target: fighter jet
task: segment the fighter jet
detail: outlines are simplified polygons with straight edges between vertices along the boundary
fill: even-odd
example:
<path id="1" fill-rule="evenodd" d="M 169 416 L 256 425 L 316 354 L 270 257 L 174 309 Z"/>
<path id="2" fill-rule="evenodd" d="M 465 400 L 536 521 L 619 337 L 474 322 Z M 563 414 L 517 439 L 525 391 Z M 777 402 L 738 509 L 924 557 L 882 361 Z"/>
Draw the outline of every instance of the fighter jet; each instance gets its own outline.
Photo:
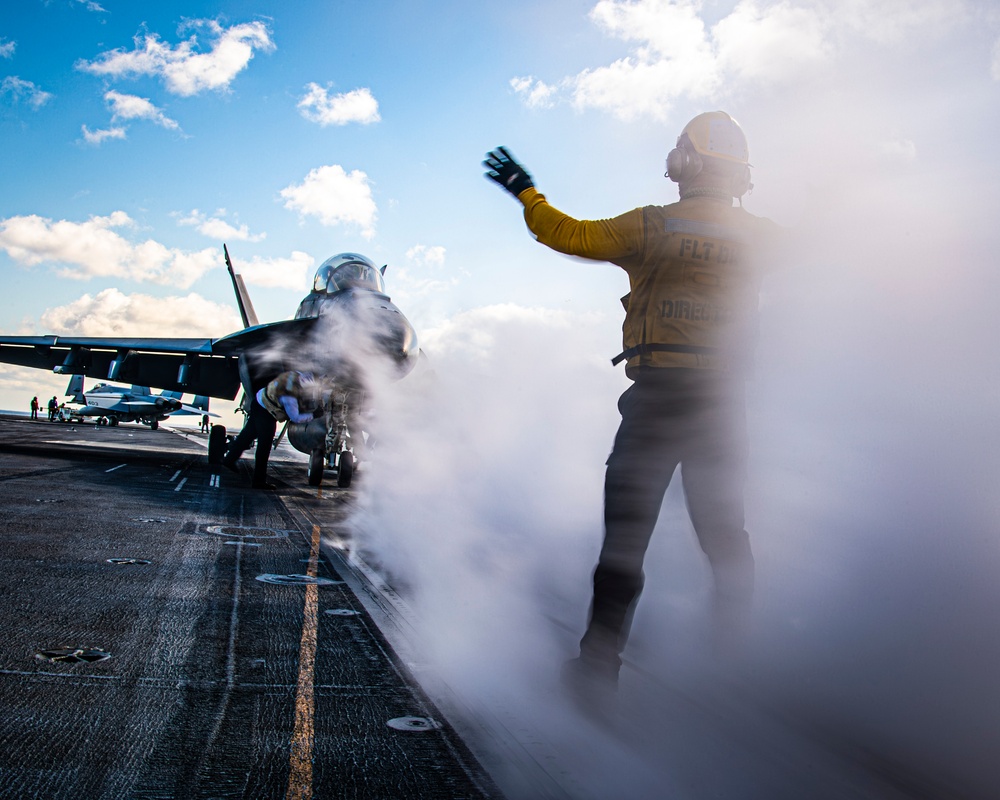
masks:
<path id="1" fill-rule="evenodd" d="M 312 291 L 302 300 L 293 319 L 260 325 L 241 277 L 235 270 L 224 245 L 224 255 L 245 328 L 218 339 L 180 338 L 117 338 L 62 336 L 0 336 L 0 362 L 162 389 L 234 400 L 242 386 L 246 399 L 279 374 L 290 369 L 311 373 L 327 388 L 320 399 L 321 413 L 311 423 L 288 426 L 288 439 L 295 448 L 310 455 L 308 483 L 319 486 L 325 469 L 337 470 L 339 486 L 350 485 L 355 453 L 363 439 L 360 424 L 374 383 L 399 379 L 412 372 L 422 358 L 414 328 L 385 293 L 384 272 L 365 256 L 343 252 L 324 261 L 316 272 Z M 208 457 L 211 463 L 220 462 L 227 442 L 225 426 L 215 425 L 210 432 Z"/>
<path id="2" fill-rule="evenodd" d="M 75 406 L 61 406 L 58 418 L 63 420 L 93 418 L 96 424 L 116 426 L 122 422 L 139 422 L 147 425 L 153 430 L 158 429 L 158 424 L 172 414 L 208 414 L 208 399 L 205 395 L 196 397 L 192 404 L 183 404 L 180 392 L 166 392 L 161 395 L 153 395 L 148 387 L 134 385 L 129 388 L 103 383 L 96 385 L 89 392 L 84 392 L 84 375 L 73 375 L 65 392 Z"/>

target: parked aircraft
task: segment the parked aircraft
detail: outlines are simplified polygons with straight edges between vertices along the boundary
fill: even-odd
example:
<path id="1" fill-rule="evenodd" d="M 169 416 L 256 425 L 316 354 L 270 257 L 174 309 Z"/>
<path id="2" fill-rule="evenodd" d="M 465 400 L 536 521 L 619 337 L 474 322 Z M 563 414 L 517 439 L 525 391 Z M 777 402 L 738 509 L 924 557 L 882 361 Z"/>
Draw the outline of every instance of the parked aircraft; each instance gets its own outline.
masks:
<path id="1" fill-rule="evenodd" d="M 76 419 L 93 418 L 98 425 L 108 424 L 115 426 L 122 422 L 141 422 L 156 431 L 159 423 L 173 414 L 208 414 L 208 397 L 198 395 L 190 405 L 182 403 L 180 392 L 165 392 L 161 395 L 153 395 L 148 387 L 134 385 L 129 388 L 103 383 L 97 385 L 88 392 L 84 392 L 84 375 L 74 375 L 70 380 L 66 393 L 75 406 L 64 406 L 60 408 L 61 418 Z"/>
<path id="2" fill-rule="evenodd" d="M 221 338 L 127 338 L 59 336 L 0 336 L 0 362 L 50 370 L 58 374 L 77 375 L 233 400 L 242 386 L 246 399 L 280 373 L 290 369 L 312 372 L 328 389 L 321 398 L 323 415 L 307 424 L 288 426 L 288 439 L 295 448 L 310 455 L 309 484 L 319 486 L 325 468 L 337 469 L 339 485 L 348 486 L 353 475 L 354 451 L 362 438 L 358 428 L 373 375 L 396 381 L 414 370 L 421 356 L 414 328 L 385 293 L 384 272 L 359 253 L 341 253 L 326 260 L 316 272 L 312 291 L 302 300 L 293 320 L 259 324 L 241 276 L 234 270 L 225 245 L 224 254 L 245 328 Z M 209 461 L 218 464 L 226 446 L 225 426 L 214 425 L 209 436 Z"/>

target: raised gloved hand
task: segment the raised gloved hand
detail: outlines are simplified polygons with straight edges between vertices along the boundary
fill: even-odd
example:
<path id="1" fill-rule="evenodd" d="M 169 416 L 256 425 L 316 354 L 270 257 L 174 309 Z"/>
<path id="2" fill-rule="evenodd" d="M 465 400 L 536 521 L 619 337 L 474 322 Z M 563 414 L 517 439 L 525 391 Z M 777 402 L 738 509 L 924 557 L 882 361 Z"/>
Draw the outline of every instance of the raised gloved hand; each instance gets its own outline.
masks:
<path id="1" fill-rule="evenodd" d="M 503 146 L 489 152 L 483 165 L 489 170 L 484 174 L 516 197 L 526 189 L 534 186 L 531 177 L 522 165 L 517 162 Z"/>

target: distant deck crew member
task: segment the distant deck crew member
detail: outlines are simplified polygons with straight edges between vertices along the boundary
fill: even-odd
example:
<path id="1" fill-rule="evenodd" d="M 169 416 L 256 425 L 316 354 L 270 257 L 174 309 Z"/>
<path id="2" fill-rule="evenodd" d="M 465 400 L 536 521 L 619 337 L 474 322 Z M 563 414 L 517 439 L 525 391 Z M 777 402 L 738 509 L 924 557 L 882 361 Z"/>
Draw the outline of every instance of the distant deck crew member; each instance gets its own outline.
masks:
<path id="1" fill-rule="evenodd" d="M 54 395 L 48 402 L 47 406 L 48 412 L 48 420 L 52 422 L 55 418 L 58 405 L 57 399 Z"/>
<path id="2" fill-rule="evenodd" d="M 761 267 L 760 248 L 779 228 L 733 204 L 751 188 L 747 141 L 738 123 L 723 111 L 697 115 L 684 129 L 667 158 L 667 176 L 679 184 L 680 202 L 636 208 L 610 220 L 577 220 L 551 206 L 534 185 L 529 173 L 502 147 L 486 155 L 487 175 L 523 203 L 525 222 L 538 241 L 559 252 L 613 263 L 627 272 L 631 292 L 624 297 L 623 351 L 612 363 L 626 362 L 626 374 L 634 382 L 617 403 L 622 418 L 607 465 L 605 481 L 605 538 L 594 574 L 591 613 L 578 656 L 566 665 L 563 678 L 577 697 L 615 688 L 634 607 L 643 586 L 643 561 L 665 492 L 678 464 L 689 516 L 714 575 L 714 642 L 724 647 L 736 639 L 746 620 L 754 584 L 754 563 L 744 519 L 744 491 L 747 443 L 744 403 L 745 372 L 754 339 Z"/>
<path id="3" fill-rule="evenodd" d="M 39 403 L 37 396 L 34 396 L 30 403 L 30 420 L 37 420 L 38 417 Z"/>
<path id="4" fill-rule="evenodd" d="M 290 371 L 282 373 L 254 394 L 250 401 L 247 419 L 241 431 L 229 446 L 222 462 L 229 470 L 237 472 L 236 461 L 256 441 L 255 461 L 252 483 L 253 488 L 268 490 L 276 487 L 267 481 L 267 467 L 278 421 L 307 422 L 313 419 L 313 411 L 305 412 L 300 409 L 300 402 L 312 397 L 315 385 L 311 374 Z"/>

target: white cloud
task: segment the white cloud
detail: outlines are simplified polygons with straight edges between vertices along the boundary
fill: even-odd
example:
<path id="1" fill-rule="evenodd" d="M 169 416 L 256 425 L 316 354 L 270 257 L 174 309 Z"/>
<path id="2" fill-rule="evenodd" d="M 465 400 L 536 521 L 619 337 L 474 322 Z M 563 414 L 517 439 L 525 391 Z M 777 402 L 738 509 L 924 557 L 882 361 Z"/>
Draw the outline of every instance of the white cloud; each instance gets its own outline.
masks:
<path id="1" fill-rule="evenodd" d="M 124 140 L 127 136 L 126 129 L 120 126 L 104 129 L 90 130 L 86 125 L 82 125 L 81 128 L 84 139 L 88 144 L 99 145 L 109 139 L 117 139 Z"/>
<path id="2" fill-rule="evenodd" d="M 237 227 L 225 220 L 226 213 L 223 209 L 218 211 L 212 216 L 208 216 L 194 208 L 188 215 L 178 219 L 178 224 L 195 227 L 197 231 L 207 237 L 222 241 L 234 240 L 238 241 L 259 242 L 266 238 L 266 233 L 250 234 L 247 224 L 241 224 Z"/>
<path id="3" fill-rule="evenodd" d="M 442 295 L 459 284 L 458 276 L 445 271 L 446 248 L 438 245 L 432 246 L 417 244 L 407 250 L 405 254 L 406 262 L 410 265 L 392 269 L 393 292 L 405 300 L 422 299 L 435 295 Z"/>
<path id="4" fill-rule="evenodd" d="M 218 304 L 192 292 L 186 296 L 156 297 L 140 294 L 127 295 L 114 288 L 109 288 L 93 296 L 86 294 L 66 305 L 49 309 L 41 315 L 41 328 L 47 332 L 62 335 L 149 337 L 217 337 L 242 328 L 242 323 L 236 310 L 229 305 Z"/>
<path id="5" fill-rule="evenodd" d="M 700 4 L 689 0 L 641 0 L 637 3 L 618 0 L 601 0 L 590 12 L 591 19 L 611 35 L 624 41 L 637 43 L 631 56 L 620 59 L 608 66 L 585 70 L 569 80 L 573 104 L 577 109 L 596 108 L 608 111 L 625 120 L 644 114 L 664 119 L 676 97 L 683 94 L 698 97 L 708 96 L 718 87 L 722 77 L 717 60 L 708 41 L 704 23 L 699 16 Z"/>
<path id="6" fill-rule="evenodd" d="M 112 111 L 112 122 L 137 119 L 150 121 L 169 130 L 179 130 L 179 123 L 165 116 L 162 111 L 146 98 L 133 95 L 123 94 L 112 90 L 107 92 L 104 96 Z"/>
<path id="7" fill-rule="evenodd" d="M 780 82 L 787 76 L 794 76 L 798 70 L 827 60 L 833 53 L 833 46 L 828 40 L 828 20 L 825 14 L 812 8 L 796 7 L 789 2 L 763 7 L 755 2 L 742 2 L 712 29 L 719 61 L 722 68 L 744 79 Z"/>
<path id="8" fill-rule="evenodd" d="M 52 94 L 42 90 L 32 82 L 16 76 L 6 76 L 0 84 L 0 98 L 9 97 L 12 103 L 19 103 L 22 99 L 33 108 L 37 110 L 52 98 Z"/>
<path id="9" fill-rule="evenodd" d="M 701 0 L 599 0 L 590 11 L 590 19 L 607 34 L 628 44 L 629 54 L 607 65 L 588 68 L 551 84 L 533 76 L 512 78 L 511 86 L 529 108 L 547 108 L 559 101 L 569 101 L 577 110 L 597 109 L 627 120 L 642 115 L 665 120 L 677 99 L 712 100 L 747 83 L 781 84 L 801 80 L 835 59 L 849 37 L 861 38 L 881 45 L 914 44 L 923 36 L 932 37 L 970 17 L 968 0 L 884 0 L 739 0 L 728 14 L 709 27 Z M 992 72 L 1000 81 L 1000 50 L 994 50 Z"/>
<path id="10" fill-rule="evenodd" d="M 114 230 L 135 225 L 124 211 L 116 211 L 105 217 L 94 216 L 85 222 L 55 221 L 35 215 L 9 217 L 0 221 L 0 248 L 21 265 L 30 266 L 49 263 L 60 265 L 57 273 L 68 278 L 118 277 L 187 289 L 208 271 L 219 266 L 219 253 L 215 249 L 187 252 L 171 248 L 150 239 L 134 245 Z"/>
<path id="11" fill-rule="evenodd" d="M 368 124 L 380 121 L 377 102 L 368 88 L 360 88 L 343 94 L 329 95 L 328 90 L 315 83 L 308 83 L 307 94 L 302 97 L 297 105 L 303 117 L 324 126 L 335 125 L 343 125 L 353 122 Z"/>
<path id="12" fill-rule="evenodd" d="M 115 79 L 154 76 L 161 78 L 170 92 L 182 96 L 191 96 L 207 90 L 226 90 L 237 75 L 247 67 L 256 49 L 267 52 L 276 49 L 269 30 L 263 22 L 244 23 L 227 28 L 212 20 L 194 20 L 184 27 L 207 30 L 212 42 L 209 52 L 200 52 L 197 34 L 174 46 L 162 41 L 156 34 L 143 34 L 135 37 L 133 50 L 118 49 L 104 52 L 91 62 L 81 60 L 75 65 L 78 69 L 92 74 Z"/>
<path id="13" fill-rule="evenodd" d="M 2 41 L 0 44 L 0 57 L 5 58 L 12 58 L 16 48 L 16 42 L 12 41 Z"/>
<path id="14" fill-rule="evenodd" d="M 527 106 L 531 108 L 549 108 L 553 106 L 558 87 L 549 85 L 533 76 L 511 78 L 510 84 L 516 94 L 522 95 Z"/>
<path id="15" fill-rule="evenodd" d="M 374 227 L 377 216 L 377 209 L 372 196 L 370 183 L 367 175 L 358 169 L 348 173 L 339 165 L 329 165 L 313 169 L 300 184 L 287 187 L 279 193 L 285 201 L 285 207 L 302 215 L 317 217 L 324 226 L 345 224 L 358 226 L 366 240 L 374 236 Z"/>
<path id="16" fill-rule="evenodd" d="M 246 283 L 269 288 L 285 288 L 306 291 L 309 287 L 316 264 L 315 259 L 308 254 L 300 251 L 293 251 L 289 258 L 272 258 L 264 259 L 255 257 L 249 261 L 240 260 L 237 264 L 234 259 L 234 267 L 243 277 Z"/>
<path id="17" fill-rule="evenodd" d="M 419 265 L 440 267 L 444 265 L 445 260 L 446 248 L 442 246 L 430 246 L 419 244 L 408 249 L 405 255 L 407 259 Z"/>
<path id="18" fill-rule="evenodd" d="M 76 2 L 83 5 L 88 11 L 99 13 L 109 13 L 101 5 L 93 0 L 73 0 Z"/>

